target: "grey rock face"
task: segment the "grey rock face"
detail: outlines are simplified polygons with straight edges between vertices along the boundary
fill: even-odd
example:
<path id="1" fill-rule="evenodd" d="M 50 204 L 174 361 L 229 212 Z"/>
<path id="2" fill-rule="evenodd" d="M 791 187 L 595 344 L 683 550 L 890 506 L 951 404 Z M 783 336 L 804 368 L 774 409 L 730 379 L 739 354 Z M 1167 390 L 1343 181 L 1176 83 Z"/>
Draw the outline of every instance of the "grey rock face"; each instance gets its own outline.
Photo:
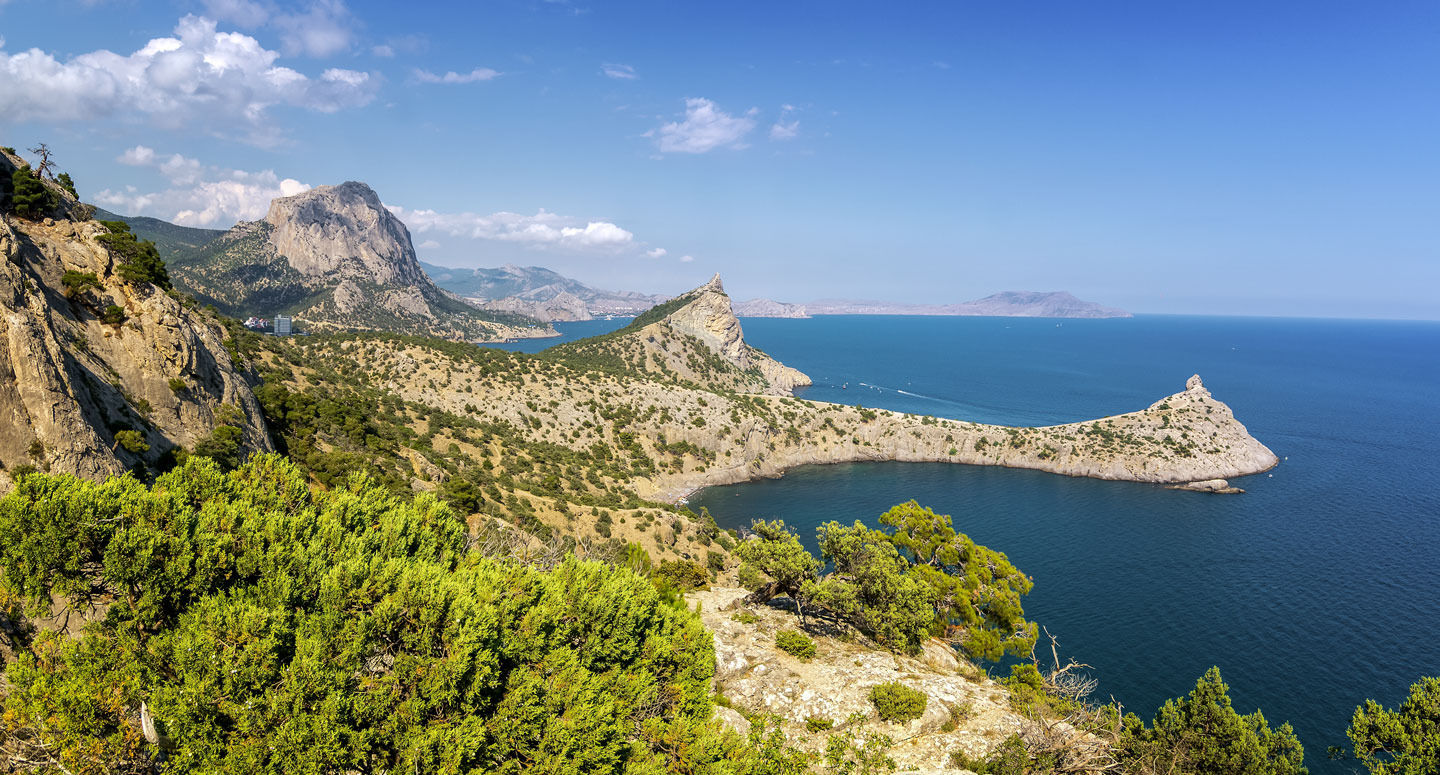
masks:
<path id="1" fill-rule="evenodd" d="M 740 323 L 724 290 L 720 275 L 716 274 L 708 283 L 692 292 L 693 300 L 671 314 L 666 320 L 678 331 L 695 337 L 725 360 L 743 370 L 758 369 L 771 387 L 766 392 L 789 395 L 793 388 L 812 384 L 809 377 L 797 370 L 786 366 L 745 343 Z"/>
<path id="2" fill-rule="evenodd" d="M 401 221 L 384 207 L 376 193 L 366 184 L 351 181 L 337 186 L 321 186 L 294 196 L 274 199 L 264 220 L 273 226 L 270 238 L 277 251 L 288 259 L 293 268 L 308 276 L 340 275 L 383 285 L 430 284 L 416 258 L 408 230 Z"/>
<path id="3" fill-rule="evenodd" d="M 117 277 L 115 260 L 94 237 L 107 231 L 95 221 L 32 223 L 5 217 L 0 220 L 0 462 L 7 470 L 23 465 L 99 479 L 141 464 L 151 465 L 174 446 L 192 447 L 224 423 L 240 427 L 246 451 L 273 450 L 256 399 L 223 344 L 226 335 L 219 323 L 149 284 L 130 284 Z M 74 292 L 60 282 L 66 270 L 94 275 L 100 287 Z M 125 449 L 114 435 L 123 430 L 138 430 L 147 449 Z M 98 314 L 113 305 L 123 311 L 123 323 L 104 324 Z M 9 488 L 8 476 L 0 476 L 0 488 Z"/>

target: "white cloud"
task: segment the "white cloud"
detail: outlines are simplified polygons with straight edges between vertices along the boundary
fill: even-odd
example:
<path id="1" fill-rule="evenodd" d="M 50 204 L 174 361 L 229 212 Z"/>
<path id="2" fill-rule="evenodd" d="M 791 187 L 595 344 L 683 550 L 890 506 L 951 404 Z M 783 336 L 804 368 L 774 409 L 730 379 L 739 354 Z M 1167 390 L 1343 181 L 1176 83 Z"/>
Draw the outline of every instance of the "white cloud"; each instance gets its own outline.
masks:
<path id="1" fill-rule="evenodd" d="M 769 136 L 772 141 L 780 141 L 792 139 L 798 135 L 799 127 L 799 120 L 794 120 L 787 122 L 782 120 L 772 125 L 769 132 Z"/>
<path id="2" fill-rule="evenodd" d="M 125 151 L 116 160 L 123 164 L 154 168 L 169 181 L 169 188 L 153 192 L 142 192 L 131 185 L 120 191 L 105 189 L 95 195 L 95 201 L 108 208 L 119 210 L 128 215 L 150 215 L 183 225 L 225 228 L 240 220 L 254 220 L 264 216 L 272 199 L 301 193 L 311 187 L 294 179 L 281 179 L 272 169 L 256 172 L 208 167 L 195 160 L 178 154 L 162 155 L 145 146 L 136 146 Z"/>
<path id="3" fill-rule="evenodd" d="M 661 258 L 668 254 L 668 251 L 664 248 L 656 248 L 645 252 L 647 257 L 654 258 Z"/>
<path id="4" fill-rule="evenodd" d="M 488 68 L 476 68 L 470 72 L 462 74 L 450 71 L 440 75 L 428 71 L 417 69 L 414 72 L 415 79 L 424 83 L 463 84 L 481 81 L 488 81 L 500 75 L 498 71 Z"/>
<path id="5" fill-rule="evenodd" d="M 270 23 L 279 30 L 283 51 L 288 55 L 302 54 L 313 57 L 327 57 L 350 50 L 354 35 L 354 22 L 348 9 L 341 0 L 314 0 L 304 12 L 275 14 Z"/>
<path id="6" fill-rule="evenodd" d="M 794 105 L 786 103 L 781 106 L 781 113 L 779 119 L 770 127 L 769 136 L 772 141 L 783 141 L 793 139 L 799 134 L 799 120 L 791 118 L 798 110 Z"/>
<path id="7" fill-rule="evenodd" d="M 280 37 L 283 52 L 287 55 L 305 55 L 315 57 L 326 57 L 351 50 L 355 34 L 355 20 L 343 0 L 312 0 L 301 9 L 295 10 L 283 9 L 276 3 L 251 0 L 203 0 L 209 17 L 231 22 L 243 28 L 251 29 L 266 26 L 274 28 Z"/>
<path id="8" fill-rule="evenodd" d="M 386 206 L 416 234 L 439 233 L 455 237 L 516 243 L 537 249 L 554 249 L 584 252 L 617 252 L 636 245 L 633 233 L 607 221 L 584 221 L 541 210 L 535 216 L 504 212 L 485 215 L 470 213 L 441 213 L 431 210 L 411 210 L 397 206 Z"/>
<path id="9" fill-rule="evenodd" d="M 719 109 L 713 101 L 702 98 L 686 99 L 685 121 L 666 124 L 657 129 L 647 132 L 645 136 L 654 138 L 661 153 L 704 153 L 721 147 L 744 148 L 743 138 L 757 125 L 753 117 L 757 111 L 753 108 L 743 116 L 733 116 Z"/>
<path id="10" fill-rule="evenodd" d="M 613 79 L 628 80 L 634 80 L 638 78 L 638 74 L 633 66 L 609 63 L 602 64 L 602 73 L 606 76 Z"/>
<path id="11" fill-rule="evenodd" d="M 418 249 L 429 250 L 439 249 L 442 244 L 435 240 L 425 240 L 417 246 Z"/>
<path id="12" fill-rule="evenodd" d="M 179 21 L 172 37 L 154 39 L 134 53 L 123 55 L 104 50 L 79 55 L 63 62 L 37 48 L 11 55 L 0 50 L 0 116 L 15 122 L 42 121 L 93 121 L 140 116 L 168 130 L 199 126 L 222 135 L 238 130 L 246 141 L 259 145 L 273 145 L 283 138 L 268 112 L 277 104 L 330 113 L 371 103 L 380 84 L 370 74 L 331 67 L 314 78 L 275 63 L 280 54 L 263 48 L 255 39 L 242 33 L 219 33 L 213 20 L 189 15 Z"/>
<path id="13" fill-rule="evenodd" d="M 679 258 L 679 262 L 688 263 L 692 262 L 695 260 L 693 256 L 689 255 L 684 255 Z"/>
<path id="14" fill-rule="evenodd" d="M 249 0 L 205 0 L 204 5 L 207 13 L 210 17 L 231 22 L 243 28 L 256 28 L 261 26 L 269 20 L 271 13 L 270 9 L 260 3 Z"/>
<path id="15" fill-rule="evenodd" d="M 390 58 L 395 56 L 395 52 L 392 46 L 382 44 L 380 45 L 373 46 L 371 50 L 373 55 L 384 58 Z"/>

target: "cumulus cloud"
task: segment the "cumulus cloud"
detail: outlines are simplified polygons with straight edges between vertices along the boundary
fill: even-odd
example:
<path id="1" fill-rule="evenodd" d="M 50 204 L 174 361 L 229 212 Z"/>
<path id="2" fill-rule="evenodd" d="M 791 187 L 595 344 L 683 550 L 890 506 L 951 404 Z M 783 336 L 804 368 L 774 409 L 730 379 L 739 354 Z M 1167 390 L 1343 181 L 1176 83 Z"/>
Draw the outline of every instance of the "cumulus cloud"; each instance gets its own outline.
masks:
<path id="1" fill-rule="evenodd" d="M 275 63 L 280 56 L 245 34 L 218 32 L 215 20 L 188 15 L 179 21 L 172 37 L 154 39 L 128 56 L 104 50 L 78 55 L 63 62 L 37 48 L 11 55 L 0 49 L 0 116 L 13 122 L 46 121 L 92 121 L 140 116 L 167 130 L 198 126 L 223 135 L 239 129 L 244 140 L 259 145 L 273 145 L 283 138 L 268 114 L 273 106 L 290 106 L 328 113 L 371 103 L 380 84 L 371 74 L 332 67 L 314 78 Z"/>
<path id="2" fill-rule="evenodd" d="M 582 221 L 543 210 L 534 215 L 501 212 L 487 215 L 471 213 L 442 213 L 431 210 L 412 210 L 397 206 L 387 207 L 416 234 L 439 233 L 456 237 L 517 243 L 536 249 L 556 249 L 586 252 L 618 252 L 635 246 L 634 234 L 607 221 Z"/>
<path id="3" fill-rule="evenodd" d="M 638 74 L 633 66 L 609 63 L 606 63 L 602 65 L 602 73 L 609 78 L 623 80 L 634 80 L 638 78 Z"/>
<path id="4" fill-rule="evenodd" d="M 695 260 L 693 256 L 689 255 L 682 255 L 678 261 L 686 263 L 692 262 Z"/>
<path id="5" fill-rule="evenodd" d="M 664 248 L 656 248 L 645 252 L 647 257 L 654 258 L 661 258 L 668 254 L 668 251 Z"/>
<path id="6" fill-rule="evenodd" d="M 482 81 L 488 81 L 500 75 L 498 71 L 488 68 L 477 68 L 468 73 L 458 73 L 451 70 L 442 75 L 419 69 L 414 70 L 414 76 L 416 80 L 425 83 L 464 84 Z"/>
<path id="7" fill-rule="evenodd" d="M 417 246 L 418 249 L 427 250 L 439 249 L 441 247 L 441 243 L 435 240 L 425 240 Z"/>
<path id="8" fill-rule="evenodd" d="M 742 116 L 734 116 L 724 112 L 712 100 L 701 98 L 686 99 L 685 120 L 666 124 L 644 135 L 655 140 L 659 150 L 663 153 L 704 153 L 718 148 L 727 147 L 739 149 L 747 146 L 742 140 L 757 125 L 753 117 L 758 111 L 753 108 Z"/>
<path id="9" fill-rule="evenodd" d="M 354 42 L 356 23 L 353 16 L 343 0 L 312 0 L 301 8 L 284 8 L 273 2 L 257 2 L 253 0 L 205 0 L 204 5 L 209 16 L 249 29 L 265 26 L 273 28 L 280 38 L 283 52 L 288 56 L 303 55 L 315 57 L 327 57 L 350 50 Z"/>
<path id="10" fill-rule="evenodd" d="M 123 152 L 116 160 L 122 164 L 155 169 L 168 180 L 168 189 L 145 192 L 133 186 L 120 190 L 105 189 L 95 195 L 95 201 L 106 207 L 130 215 L 148 215 L 188 226 L 225 228 L 241 220 L 254 220 L 264 216 L 273 198 L 298 194 L 311 187 L 294 179 L 281 179 L 272 169 L 254 172 L 206 166 L 196 160 L 177 154 L 164 155 L 147 146 L 136 146 Z"/>

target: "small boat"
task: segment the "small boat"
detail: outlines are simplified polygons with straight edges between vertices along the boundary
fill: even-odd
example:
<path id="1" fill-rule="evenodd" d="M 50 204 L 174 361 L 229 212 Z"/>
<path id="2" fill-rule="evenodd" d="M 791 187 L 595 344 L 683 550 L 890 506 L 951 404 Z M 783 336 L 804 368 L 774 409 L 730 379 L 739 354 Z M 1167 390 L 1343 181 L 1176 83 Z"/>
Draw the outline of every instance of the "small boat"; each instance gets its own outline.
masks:
<path id="1" fill-rule="evenodd" d="M 841 389 L 848 389 L 848 382 L 843 384 Z"/>

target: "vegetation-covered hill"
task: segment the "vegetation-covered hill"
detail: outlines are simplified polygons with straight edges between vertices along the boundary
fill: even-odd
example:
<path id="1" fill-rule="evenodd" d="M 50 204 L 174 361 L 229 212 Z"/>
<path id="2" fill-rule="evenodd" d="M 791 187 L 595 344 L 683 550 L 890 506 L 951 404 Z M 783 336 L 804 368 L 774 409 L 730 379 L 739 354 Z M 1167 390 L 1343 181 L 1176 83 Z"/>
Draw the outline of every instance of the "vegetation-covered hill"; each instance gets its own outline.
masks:
<path id="1" fill-rule="evenodd" d="M 183 226 L 154 218 L 142 216 L 126 216 L 115 214 L 101 208 L 96 208 L 94 216 L 97 220 L 125 222 L 139 238 L 153 241 L 162 259 L 169 262 L 178 254 L 200 248 L 224 234 L 225 230 Z"/>

